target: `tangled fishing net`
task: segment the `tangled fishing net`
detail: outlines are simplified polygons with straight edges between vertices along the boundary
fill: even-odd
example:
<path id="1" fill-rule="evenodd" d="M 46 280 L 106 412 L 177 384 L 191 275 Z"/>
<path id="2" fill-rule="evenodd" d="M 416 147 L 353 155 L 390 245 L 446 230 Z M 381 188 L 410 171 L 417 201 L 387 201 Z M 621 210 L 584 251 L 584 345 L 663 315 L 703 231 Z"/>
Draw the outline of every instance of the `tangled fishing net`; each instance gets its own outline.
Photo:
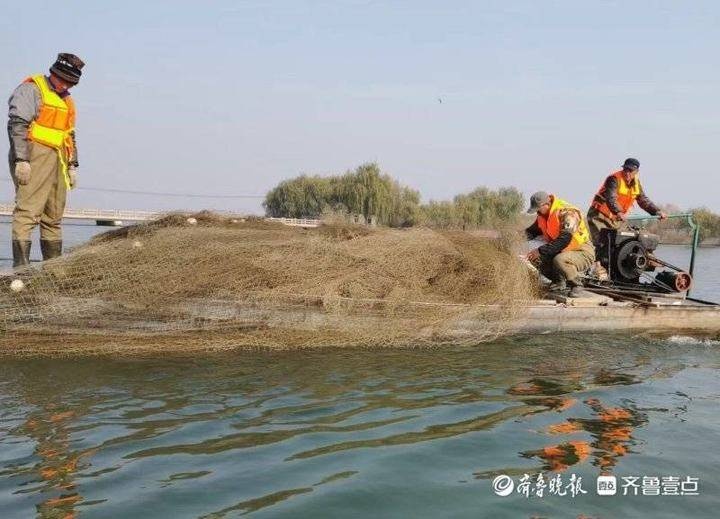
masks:
<path id="1" fill-rule="evenodd" d="M 3 278 L 0 284 L 1 352 L 88 353 L 218 349 L 242 347 L 262 347 L 434 345 L 449 342 L 478 342 L 501 335 L 531 296 L 534 283 L 507 239 L 489 239 L 462 232 L 441 232 L 423 228 L 399 230 L 328 224 L 314 229 L 295 228 L 262 220 L 236 220 L 205 212 L 194 215 L 172 214 L 157 220 L 104 233 L 61 257 Z"/>

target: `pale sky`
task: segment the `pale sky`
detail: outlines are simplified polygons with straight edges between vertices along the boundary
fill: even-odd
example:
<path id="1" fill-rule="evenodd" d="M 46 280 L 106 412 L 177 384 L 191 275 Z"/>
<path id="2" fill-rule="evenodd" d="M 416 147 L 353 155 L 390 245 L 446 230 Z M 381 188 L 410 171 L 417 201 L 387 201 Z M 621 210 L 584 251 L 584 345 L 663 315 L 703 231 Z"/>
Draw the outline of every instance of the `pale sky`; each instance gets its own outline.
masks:
<path id="1" fill-rule="evenodd" d="M 543 188 L 585 208 L 601 181 L 628 156 L 638 157 L 646 191 L 656 202 L 720 209 L 720 191 L 715 170 L 720 158 L 720 68 L 720 2 L 461 1 L 429 2 L 179 1 L 61 2 L 2 0 L 0 90 L 6 98 L 25 76 L 46 71 L 59 51 L 74 52 L 87 62 L 80 85 L 72 91 L 79 111 L 80 187 L 229 196 L 262 195 L 281 180 L 301 173 L 336 174 L 369 161 L 377 161 L 383 170 L 422 193 L 424 199 L 446 199 L 479 186 L 515 186 L 527 194 Z M 211 208 L 260 212 L 261 198 L 193 198 L 106 193 L 81 188 L 71 194 L 69 206 L 132 209 Z M 12 184 L 0 181 L 0 201 L 12 201 Z M 7 153 L 7 139 L 1 139 L 0 152 Z"/>

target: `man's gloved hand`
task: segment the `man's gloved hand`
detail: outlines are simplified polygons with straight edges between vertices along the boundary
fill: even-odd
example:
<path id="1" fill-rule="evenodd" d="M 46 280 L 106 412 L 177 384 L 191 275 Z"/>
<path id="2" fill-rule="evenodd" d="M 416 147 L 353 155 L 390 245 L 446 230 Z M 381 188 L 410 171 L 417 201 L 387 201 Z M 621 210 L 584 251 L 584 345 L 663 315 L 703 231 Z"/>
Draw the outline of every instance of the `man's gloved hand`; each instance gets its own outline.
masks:
<path id="1" fill-rule="evenodd" d="M 527 260 L 534 264 L 538 262 L 540 258 L 540 253 L 538 248 L 531 250 L 527 255 Z"/>
<path id="2" fill-rule="evenodd" d="M 72 189 L 76 188 L 77 184 L 77 177 L 78 175 L 77 168 L 73 166 L 71 166 L 68 170 L 68 177 L 71 190 Z"/>
<path id="3" fill-rule="evenodd" d="M 26 161 L 19 161 L 15 163 L 15 177 L 19 185 L 26 185 L 30 182 L 31 167 L 30 163 Z"/>

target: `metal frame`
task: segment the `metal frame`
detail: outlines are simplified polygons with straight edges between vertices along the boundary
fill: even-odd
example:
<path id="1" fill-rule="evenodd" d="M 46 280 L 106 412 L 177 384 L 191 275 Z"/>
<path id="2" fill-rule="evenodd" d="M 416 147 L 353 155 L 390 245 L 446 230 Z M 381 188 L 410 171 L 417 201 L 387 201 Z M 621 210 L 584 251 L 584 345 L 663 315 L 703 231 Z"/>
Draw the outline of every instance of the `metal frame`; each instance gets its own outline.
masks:
<path id="1" fill-rule="evenodd" d="M 696 253 L 699 243 L 700 226 L 695 221 L 692 213 L 682 213 L 680 214 L 674 214 L 666 216 L 669 219 L 685 219 L 688 223 L 693 234 L 691 254 L 689 269 L 689 274 L 694 281 L 694 270 Z M 646 215 L 648 216 L 632 216 L 627 218 L 627 221 L 638 221 L 659 220 L 659 216 Z M 688 297 L 690 294 L 690 289 L 685 293 Z"/>

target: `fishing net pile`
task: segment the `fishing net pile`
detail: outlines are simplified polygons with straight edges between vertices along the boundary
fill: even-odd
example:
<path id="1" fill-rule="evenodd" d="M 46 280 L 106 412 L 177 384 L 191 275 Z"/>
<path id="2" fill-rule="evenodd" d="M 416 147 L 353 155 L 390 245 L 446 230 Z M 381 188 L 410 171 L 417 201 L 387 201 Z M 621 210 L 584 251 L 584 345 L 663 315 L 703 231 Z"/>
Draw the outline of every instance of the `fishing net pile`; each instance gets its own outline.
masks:
<path id="1" fill-rule="evenodd" d="M 5 277 L 0 282 L 1 352 L 91 353 L 264 347 L 433 345 L 447 342 L 480 341 L 501 335 L 533 293 L 533 279 L 514 253 L 511 238 L 489 239 L 462 232 L 443 232 L 422 228 L 400 230 L 343 225 L 325 225 L 309 230 L 260 220 L 238 220 L 207 213 L 171 214 L 157 220 L 104 233 L 63 256 Z"/>

